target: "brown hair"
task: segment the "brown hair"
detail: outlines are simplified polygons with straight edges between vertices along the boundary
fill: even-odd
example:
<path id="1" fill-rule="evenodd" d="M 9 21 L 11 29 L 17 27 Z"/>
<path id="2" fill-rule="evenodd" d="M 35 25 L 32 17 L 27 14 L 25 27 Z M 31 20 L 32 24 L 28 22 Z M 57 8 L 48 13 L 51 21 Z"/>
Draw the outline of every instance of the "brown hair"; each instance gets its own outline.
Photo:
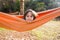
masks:
<path id="1" fill-rule="evenodd" d="M 28 13 L 31 12 L 32 12 L 32 16 L 34 17 L 33 20 L 36 18 L 32 11 L 31 10 L 27 10 L 24 15 L 24 16 L 25 21 L 27 19 L 25 18 Z"/>

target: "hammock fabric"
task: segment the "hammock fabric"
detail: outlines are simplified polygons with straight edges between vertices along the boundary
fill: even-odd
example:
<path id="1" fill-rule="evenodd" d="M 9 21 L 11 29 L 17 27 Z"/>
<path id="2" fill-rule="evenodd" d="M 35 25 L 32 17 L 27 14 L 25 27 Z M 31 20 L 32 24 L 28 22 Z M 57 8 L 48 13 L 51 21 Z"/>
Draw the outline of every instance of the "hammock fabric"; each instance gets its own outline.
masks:
<path id="1" fill-rule="evenodd" d="M 8 14 L 1 12 L 0 13 L 0 27 L 13 30 L 20 31 L 20 32 L 27 31 L 31 30 L 40 26 L 41 28 L 41 24 L 42 25 L 47 22 L 57 17 L 58 16 L 60 16 L 60 7 L 58 8 L 51 9 L 46 11 L 38 12 L 38 16 L 36 16 L 36 19 L 29 23 L 30 22 L 26 22 L 23 18 L 22 20 L 23 16 L 18 15 L 20 16 L 17 16 Z"/>

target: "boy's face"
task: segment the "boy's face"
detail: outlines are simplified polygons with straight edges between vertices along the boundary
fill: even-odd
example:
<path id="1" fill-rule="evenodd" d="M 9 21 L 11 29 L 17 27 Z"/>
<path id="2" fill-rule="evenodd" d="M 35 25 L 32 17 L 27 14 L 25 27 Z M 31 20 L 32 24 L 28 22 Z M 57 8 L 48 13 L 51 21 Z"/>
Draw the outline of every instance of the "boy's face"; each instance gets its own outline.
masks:
<path id="1" fill-rule="evenodd" d="M 27 22 L 32 22 L 34 18 L 32 14 L 32 12 L 28 12 L 26 16 L 27 17 L 25 17 Z"/>

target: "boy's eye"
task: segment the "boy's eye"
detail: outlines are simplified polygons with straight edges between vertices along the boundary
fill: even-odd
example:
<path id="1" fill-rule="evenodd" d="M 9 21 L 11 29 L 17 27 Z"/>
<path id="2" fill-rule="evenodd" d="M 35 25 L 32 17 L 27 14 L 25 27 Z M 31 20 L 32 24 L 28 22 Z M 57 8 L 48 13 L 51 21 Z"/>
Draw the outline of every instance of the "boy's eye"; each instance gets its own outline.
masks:
<path id="1" fill-rule="evenodd" d="M 29 16 L 32 17 L 34 16 Z"/>
<path id="2" fill-rule="evenodd" d="M 27 17 L 29 17 L 28 15 Z"/>

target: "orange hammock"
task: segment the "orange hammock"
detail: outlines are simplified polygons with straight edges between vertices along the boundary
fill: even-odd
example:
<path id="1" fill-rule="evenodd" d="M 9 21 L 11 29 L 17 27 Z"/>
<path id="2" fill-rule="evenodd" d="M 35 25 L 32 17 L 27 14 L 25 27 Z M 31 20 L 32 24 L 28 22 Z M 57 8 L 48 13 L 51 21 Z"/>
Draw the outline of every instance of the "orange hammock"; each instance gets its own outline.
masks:
<path id="1" fill-rule="evenodd" d="M 23 17 L 24 16 L 19 16 L 11 15 L 1 12 L 0 13 L 0 27 L 13 30 L 20 31 L 20 32 L 27 31 L 31 30 L 38 27 L 51 20 L 57 17 L 58 16 L 60 16 L 60 8 L 55 8 L 50 10 L 39 12 L 38 11 L 38 16 L 35 17 L 37 18 L 33 21 L 29 23 L 22 19 Z"/>

